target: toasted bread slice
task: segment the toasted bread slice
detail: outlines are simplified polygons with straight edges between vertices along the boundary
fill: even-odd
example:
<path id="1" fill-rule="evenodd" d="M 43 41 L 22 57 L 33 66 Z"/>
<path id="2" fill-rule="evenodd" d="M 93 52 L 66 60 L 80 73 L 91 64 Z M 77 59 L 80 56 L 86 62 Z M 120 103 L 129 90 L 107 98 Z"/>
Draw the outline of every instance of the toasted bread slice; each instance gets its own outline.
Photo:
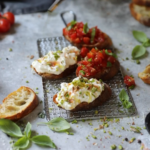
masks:
<path id="1" fill-rule="evenodd" d="M 132 0 L 132 2 L 138 5 L 149 7 L 150 5 L 150 0 Z"/>
<path id="2" fill-rule="evenodd" d="M 41 73 L 37 72 L 37 71 L 31 64 L 31 68 L 34 69 L 35 72 L 39 75 L 46 79 L 59 79 L 67 76 L 73 73 L 77 67 L 77 64 L 69 66 L 69 68 L 68 68 L 62 72 L 62 73 L 58 75 L 47 73 Z"/>
<path id="3" fill-rule="evenodd" d="M 130 6 L 130 11 L 133 17 L 138 21 L 143 24 L 147 26 L 150 26 L 150 7 L 140 6 L 134 3 L 131 3 Z"/>
<path id="4" fill-rule="evenodd" d="M 22 118 L 30 113 L 35 109 L 39 102 L 37 97 L 33 90 L 27 87 L 23 86 L 18 89 L 18 90 L 11 93 L 4 99 L 2 104 L 0 106 L 0 118 L 4 118 L 12 120 L 18 120 Z"/>
<path id="5" fill-rule="evenodd" d="M 92 44 L 88 44 L 80 43 L 82 44 L 77 44 L 73 42 L 72 41 L 68 36 L 64 35 L 63 36 L 73 45 L 79 48 L 79 49 L 83 47 L 86 47 L 90 49 L 93 48 L 97 47 L 99 49 L 111 48 L 113 44 L 112 43 L 111 39 L 110 38 L 107 34 L 103 33 L 104 35 L 104 42 Z"/>
<path id="6" fill-rule="evenodd" d="M 138 75 L 143 81 L 144 82 L 148 84 L 150 84 L 150 64 L 147 66 L 146 66 L 145 70 L 142 72 L 138 73 Z"/>
<path id="7" fill-rule="evenodd" d="M 100 96 L 95 99 L 95 100 L 90 103 L 86 102 L 83 102 L 77 105 L 74 109 L 70 110 L 71 111 L 75 112 L 77 111 L 81 111 L 90 110 L 94 108 L 104 104 L 104 103 L 110 99 L 111 95 L 111 91 L 110 87 L 106 84 L 104 84 L 104 89 L 100 95 Z M 56 104 L 58 104 L 56 100 L 57 96 L 57 95 L 56 93 L 53 97 L 53 102 Z M 61 106 L 58 107 L 62 108 Z"/>

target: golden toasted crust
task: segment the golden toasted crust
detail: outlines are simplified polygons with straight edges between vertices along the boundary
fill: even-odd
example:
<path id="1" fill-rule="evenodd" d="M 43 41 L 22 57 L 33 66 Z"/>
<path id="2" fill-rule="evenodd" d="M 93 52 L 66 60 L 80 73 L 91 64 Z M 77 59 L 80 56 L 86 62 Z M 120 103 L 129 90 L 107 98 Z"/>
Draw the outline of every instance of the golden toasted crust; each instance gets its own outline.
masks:
<path id="1" fill-rule="evenodd" d="M 32 112 L 37 106 L 39 102 L 37 97 L 35 93 L 32 89 L 31 89 L 27 87 L 23 86 L 18 89 L 18 90 L 11 93 L 4 99 L 2 104 L 0 106 L 0 118 L 3 118 L 13 120 L 18 120 L 22 118 Z M 23 97 L 18 97 L 18 94 L 20 95 Z M 24 92 L 27 94 L 23 95 L 20 94 L 24 94 Z M 28 96 L 29 98 L 25 97 Z M 29 96 L 32 95 L 31 97 Z M 20 106 L 20 110 L 19 108 Z M 26 106 L 23 106 L 24 105 Z"/>
<path id="2" fill-rule="evenodd" d="M 137 5 L 133 3 L 131 3 L 130 6 L 130 11 L 133 17 L 138 21 L 143 24 L 147 26 L 150 26 L 150 15 L 146 15 L 149 14 L 150 14 L 150 7 L 146 7 Z"/>
<path id="3" fill-rule="evenodd" d="M 105 69 L 105 70 L 102 71 L 104 72 L 100 72 L 94 75 L 95 76 L 91 76 L 85 77 L 89 79 L 92 78 L 101 79 L 105 81 L 105 80 L 109 80 L 115 76 L 118 72 L 119 70 L 120 64 L 117 59 L 114 64 L 110 67 Z M 77 73 L 76 71 L 76 75 L 77 77 Z"/>
<path id="4" fill-rule="evenodd" d="M 75 65 L 68 66 L 70 67 L 66 69 L 62 72 L 62 73 L 58 75 L 46 73 L 41 73 L 37 72 L 35 68 L 31 65 L 31 69 L 32 67 L 36 73 L 44 78 L 49 79 L 59 79 L 67 76 L 73 73 L 77 67 L 76 63 Z"/>
<path id="5" fill-rule="evenodd" d="M 91 103 L 83 102 L 78 105 L 72 110 L 69 110 L 74 112 L 77 111 L 81 111 L 90 110 L 94 108 L 104 104 L 104 103 L 110 99 L 111 95 L 111 91 L 110 87 L 106 84 L 104 86 L 104 90 L 98 98 L 97 98 L 92 102 Z M 56 100 L 57 96 L 57 95 L 56 93 L 53 97 L 53 102 L 56 104 L 58 104 Z M 59 107 L 61 108 L 60 105 Z"/>
<path id="6" fill-rule="evenodd" d="M 71 41 L 71 40 L 68 36 L 64 35 L 63 36 L 73 45 L 79 48 L 79 49 L 83 47 L 86 47 L 90 49 L 93 48 L 97 47 L 99 49 L 111 48 L 112 46 L 112 42 L 110 38 L 107 34 L 103 33 L 104 34 L 104 38 L 105 38 L 104 42 L 92 44 L 88 45 L 90 44 L 83 44 L 85 43 L 79 44 L 77 44 Z"/>
<path id="7" fill-rule="evenodd" d="M 145 70 L 142 72 L 138 73 L 138 75 L 143 81 L 144 82 L 148 84 L 150 84 L 150 64 L 147 66 L 146 66 Z"/>
<path id="8" fill-rule="evenodd" d="M 132 2 L 138 5 L 149 7 L 150 5 L 150 0 L 132 0 Z"/>

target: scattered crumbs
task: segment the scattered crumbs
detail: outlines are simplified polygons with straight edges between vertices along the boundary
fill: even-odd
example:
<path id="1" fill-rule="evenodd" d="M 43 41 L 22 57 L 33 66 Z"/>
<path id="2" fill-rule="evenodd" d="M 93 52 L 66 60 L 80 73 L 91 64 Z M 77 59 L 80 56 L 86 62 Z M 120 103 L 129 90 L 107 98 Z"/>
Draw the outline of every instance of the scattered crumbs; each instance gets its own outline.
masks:
<path id="1" fill-rule="evenodd" d="M 33 59 L 34 57 L 34 55 L 32 55 L 31 54 L 30 59 Z"/>
<path id="2" fill-rule="evenodd" d="M 48 91 L 50 90 L 46 90 L 46 93 L 50 92 Z"/>
<path id="3" fill-rule="evenodd" d="M 106 133 L 105 129 L 104 131 L 103 129 L 103 133 Z"/>
<path id="4" fill-rule="evenodd" d="M 118 148 L 120 150 L 124 149 L 123 148 L 122 145 L 119 145 Z"/>
<path id="5" fill-rule="evenodd" d="M 105 124 L 106 129 L 108 127 L 110 126 L 107 124 Z"/>
<path id="6" fill-rule="evenodd" d="M 129 60 L 128 56 L 127 58 L 126 56 L 126 60 Z"/>
<path id="7" fill-rule="evenodd" d="M 73 120 L 72 123 L 73 124 L 77 124 L 78 123 L 77 120 Z"/>
<path id="8" fill-rule="evenodd" d="M 125 61 L 123 58 L 121 59 L 124 61 Z"/>
<path id="9" fill-rule="evenodd" d="M 115 120 L 116 123 L 120 122 L 120 119 L 118 118 L 116 119 Z"/>
<path id="10" fill-rule="evenodd" d="M 92 144 L 96 146 L 97 144 L 98 143 L 94 143 Z"/>
<path id="11" fill-rule="evenodd" d="M 41 99 L 40 104 L 44 102 L 42 101 Z"/>
<path id="12" fill-rule="evenodd" d="M 35 89 L 38 90 L 38 88 Z"/>
<path id="13" fill-rule="evenodd" d="M 128 138 L 125 138 L 125 141 L 128 141 Z"/>
<path id="14" fill-rule="evenodd" d="M 39 94 L 39 92 L 34 92 L 37 94 Z"/>
<path id="15" fill-rule="evenodd" d="M 89 140 L 88 135 L 86 138 L 88 142 Z"/>
<path id="16" fill-rule="evenodd" d="M 29 81 L 26 81 L 26 83 L 29 83 Z"/>
<path id="17" fill-rule="evenodd" d="M 135 61 L 137 62 L 135 63 L 140 64 L 140 61 L 138 60 Z"/>
<path id="18" fill-rule="evenodd" d="M 129 143 L 133 143 L 135 140 L 135 138 L 132 138 L 129 142 Z"/>
<path id="19" fill-rule="evenodd" d="M 82 118 L 82 122 L 85 122 L 84 118 L 83 120 Z"/>
<path id="20" fill-rule="evenodd" d="M 142 150 L 143 150 L 144 146 L 143 145 L 139 148 Z"/>
<path id="21" fill-rule="evenodd" d="M 133 123 L 132 121 L 132 125 L 135 125 L 134 121 Z"/>
<path id="22" fill-rule="evenodd" d="M 96 136 L 92 134 L 91 136 L 95 139 L 97 139 L 97 137 Z"/>
<path id="23" fill-rule="evenodd" d="M 117 149 L 116 148 L 116 145 L 112 145 L 111 148 L 113 150 Z"/>
<path id="24" fill-rule="evenodd" d="M 94 131 L 97 131 L 98 129 L 99 128 L 94 128 Z"/>
<path id="25" fill-rule="evenodd" d="M 138 143 L 141 144 L 141 140 L 138 140 Z"/>
<path id="26" fill-rule="evenodd" d="M 122 128 L 123 131 L 124 129 L 124 127 L 120 127 Z"/>
<path id="27" fill-rule="evenodd" d="M 130 71 L 128 67 L 127 70 L 128 71 Z"/>
<path id="28" fill-rule="evenodd" d="M 99 140 L 102 141 L 102 138 Z"/>
<path id="29" fill-rule="evenodd" d="M 91 122 L 87 124 L 91 125 L 89 126 L 93 126 L 93 124 Z"/>
<path id="30" fill-rule="evenodd" d="M 135 95 L 137 96 L 141 95 L 139 94 Z"/>
<path id="31" fill-rule="evenodd" d="M 112 132 L 108 131 L 109 135 L 113 135 Z"/>
<path id="32" fill-rule="evenodd" d="M 103 129 L 105 127 L 103 125 L 99 125 L 99 129 Z"/>
<path id="33" fill-rule="evenodd" d="M 12 48 L 9 48 L 10 53 L 12 50 Z"/>

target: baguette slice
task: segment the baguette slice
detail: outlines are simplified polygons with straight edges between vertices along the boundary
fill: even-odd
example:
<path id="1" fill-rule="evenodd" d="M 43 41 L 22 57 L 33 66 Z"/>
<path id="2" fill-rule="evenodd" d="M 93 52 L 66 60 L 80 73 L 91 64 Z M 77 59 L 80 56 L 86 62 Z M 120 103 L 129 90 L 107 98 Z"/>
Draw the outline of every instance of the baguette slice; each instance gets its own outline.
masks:
<path id="1" fill-rule="evenodd" d="M 104 34 L 104 38 L 105 38 L 104 42 L 92 44 L 87 44 L 81 43 L 83 44 L 77 44 L 73 42 L 72 41 L 68 36 L 64 35 L 63 36 L 73 45 L 79 48 L 79 49 L 83 47 L 86 47 L 90 49 L 93 48 L 97 47 L 99 49 L 111 48 L 113 44 L 112 43 L 111 39 L 110 38 L 107 34 L 103 33 Z"/>
<path id="2" fill-rule="evenodd" d="M 142 72 L 138 73 L 138 75 L 143 81 L 144 82 L 148 84 L 150 84 L 150 64 L 147 66 L 146 66 L 145 70 Z"/>
<path id="3" fill-rule="evenodd" d="M 59 79 L 65 77 L 69 75 L 73 72 L 74 72 L 77 67 L 77 64 L 76 64 L 69 66 L 69 68 L 65 69 L 62 73 L 58 75 L 47 73 L 41 73 L 37 72 L 37 71 L 31 64 L 31 68 L 34 69 L 34 70 L 36 73 L 44 78 L 49 79 Z"/>
<path id="4" fill-rule="evenodd" d="M 133 17 L 138 21 L 143 24 L 147 26 L 150 26 L 150 7 L 140 6 L 134 3 L 131 3 L 130 6 L 130 11 Z"/>
<path id="5" fill-rule="evenodd" d="M 3 118 L 13 120 L 18 120 L 22 118 L 30 113 L 35 109 L 39 102 L 37 97 L 33 90 L 27 87 L 23 86 L 21 86 L 18 90 L 11 93 L 4 99 L 2 104 L 0 106 L 0 118 Z"/>
<path id="6" fill-rule="evenodd" d="M 138 5 L 149 7 L 150 5 L 150 0 L 132 0 L 132 2 Z"/>
<path id="7" fill-rule="evenodd" d="M 83 111 L 90 110 L 94 108 L 104 104 L 104 103 L 110 99 L 112 91 L 111 93 L 111 91 L 110 87 L 106 84 L 104 84 L 104 89 L 99 97 L 98 97 L 93 101 L 91 103 L 83 102 L 77 105 L 74 109 L 70 110 L 70 111 L 74 112 L 79 111 Z M 53 97 L 53 102 L 56 104 L 58 104 L 56 100 L 57 96 L 57 95 L 56 93 Z M 61 108 L 63 107 L 58 106 Z"/>

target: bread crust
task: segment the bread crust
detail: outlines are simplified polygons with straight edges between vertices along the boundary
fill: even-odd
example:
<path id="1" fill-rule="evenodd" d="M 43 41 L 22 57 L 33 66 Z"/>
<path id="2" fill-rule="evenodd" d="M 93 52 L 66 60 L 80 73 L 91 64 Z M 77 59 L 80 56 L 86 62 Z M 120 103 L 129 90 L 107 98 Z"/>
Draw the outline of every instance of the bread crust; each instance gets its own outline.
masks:
<path id="1" fill-rule="evenodd" d="M 89 79 L 92 78 L 101 79 L 105 81 L 105 80 L 109 80 L 113 78 L 118 72 L 120 67 L 120 64 L 118 60 L 117 59 L 114 63 L 113 65 L 112 63 L 112 66 L 103 70 L 103 71 L 98 73 L 93 76 L 91 76 L 85 77 Z M 77 75 L 77 70 L 76 72 L 76 77 Z"/>
<path id="2" fill-rule="evenodd" d="M 150 7 L 150 1 L 148 0 L 132 0 L 132 2 L 138 5 L 143 6 Z"/>
<path id="3" fill-rule="evenodd" d="M 46 73 L 41 73 L 37 72 L 37 71 L 31 64 L 31 68 L 33 68 L 36 73 L 44 78 L 49 79 L 59 79 L 67 76 L 74 72 L 77 67 L 77 64 L 75 64 L 70 66 L 68 67 L 70 68 L 65 69 L 62 73 L 58 75 Z"/>
<path id="4" fill-rule="evenodd" d="M 142 72 L 138 73 L 138 77 L 140 77 L 143 81 L 144 82 L 147 84 L 150 84 L 150 64 L 147 66 L 146 66 L 145 70 Z"/>
<path id="5" fill-rule="evenodd" d="M 146 19 L 139 13 L 135 12 L 134 7 L 134 5 L 137 5 L 133 3 L 130 3 L 130 11 L 133 17 L 138 21 L 146 26 L 150 26 L 150 18 L 146 18 Z M 150 11 L 150 7 L 146 7 L 147 10 Z"/>
<path id="6" fill-rule="evenodd" d="M 76 106 L 74 109 L 70 110 L 70 111 L 74 112 L 79 111 L 83 111 L 90 110 L 94 108 L 104 104 L 104 103 L 110 99 L 112 91 L 111 93 L 111 91 L 110 87 L 106 84 L 104 84 L 104 91 L 102 91 L 101 95 L 92 102 L 91 103 L 83 102 Z M 56 93 L 53 97 L 53 102 L 56 104 L 58 104 L 56 100 L 57 96 L 57 95 Z M 63 108 L 59 106 L 59 107 L 63 109 Z"/>
<path id="7" fill-rule="evenodd" d="M 104 34 L 104 38 L 105 38 L 104 42 L 92 44 L 87 44 L 81 43 L 83 44 L 77 44 L 71 41 L 71 39 L 67 36 L 63 34 L 64 37 L 73 45 L 80 49 L 83 47 L 86 47 L 90 49 L 93 48 L 97 47 L 99 49 L 111 48 L 113 44 L 112 43 L 111 39 L 107 34 L 103 33 Z"/>
<path id="8" fill-rule="evenodd" d="M 27 108 L 24 109 L 20 112 L 16 114 L 8 116 L 2 117 L 2 118 L 9 119 L 15 121 L 16 121 L 24 117 L 30 113 L 36 108 L 39 103 L 38 99 L 34 91 L 31 89 L 27 87 L 21 86 L 18 90 L 11 93 L 5 98 L 4 98 L 3 102 L 4 104 L 8 97 L 9 97 L 15 93 L 19 90 L 22 90 L 20 89 L 25 88 L 30 91 L 34 94 L 34 97 L 30 104 L 29 104 Z M 2 105 L 0 105 L 0 110 L 2 107 Z M 1 118 L 1 115 L 0 117 Z"/>

